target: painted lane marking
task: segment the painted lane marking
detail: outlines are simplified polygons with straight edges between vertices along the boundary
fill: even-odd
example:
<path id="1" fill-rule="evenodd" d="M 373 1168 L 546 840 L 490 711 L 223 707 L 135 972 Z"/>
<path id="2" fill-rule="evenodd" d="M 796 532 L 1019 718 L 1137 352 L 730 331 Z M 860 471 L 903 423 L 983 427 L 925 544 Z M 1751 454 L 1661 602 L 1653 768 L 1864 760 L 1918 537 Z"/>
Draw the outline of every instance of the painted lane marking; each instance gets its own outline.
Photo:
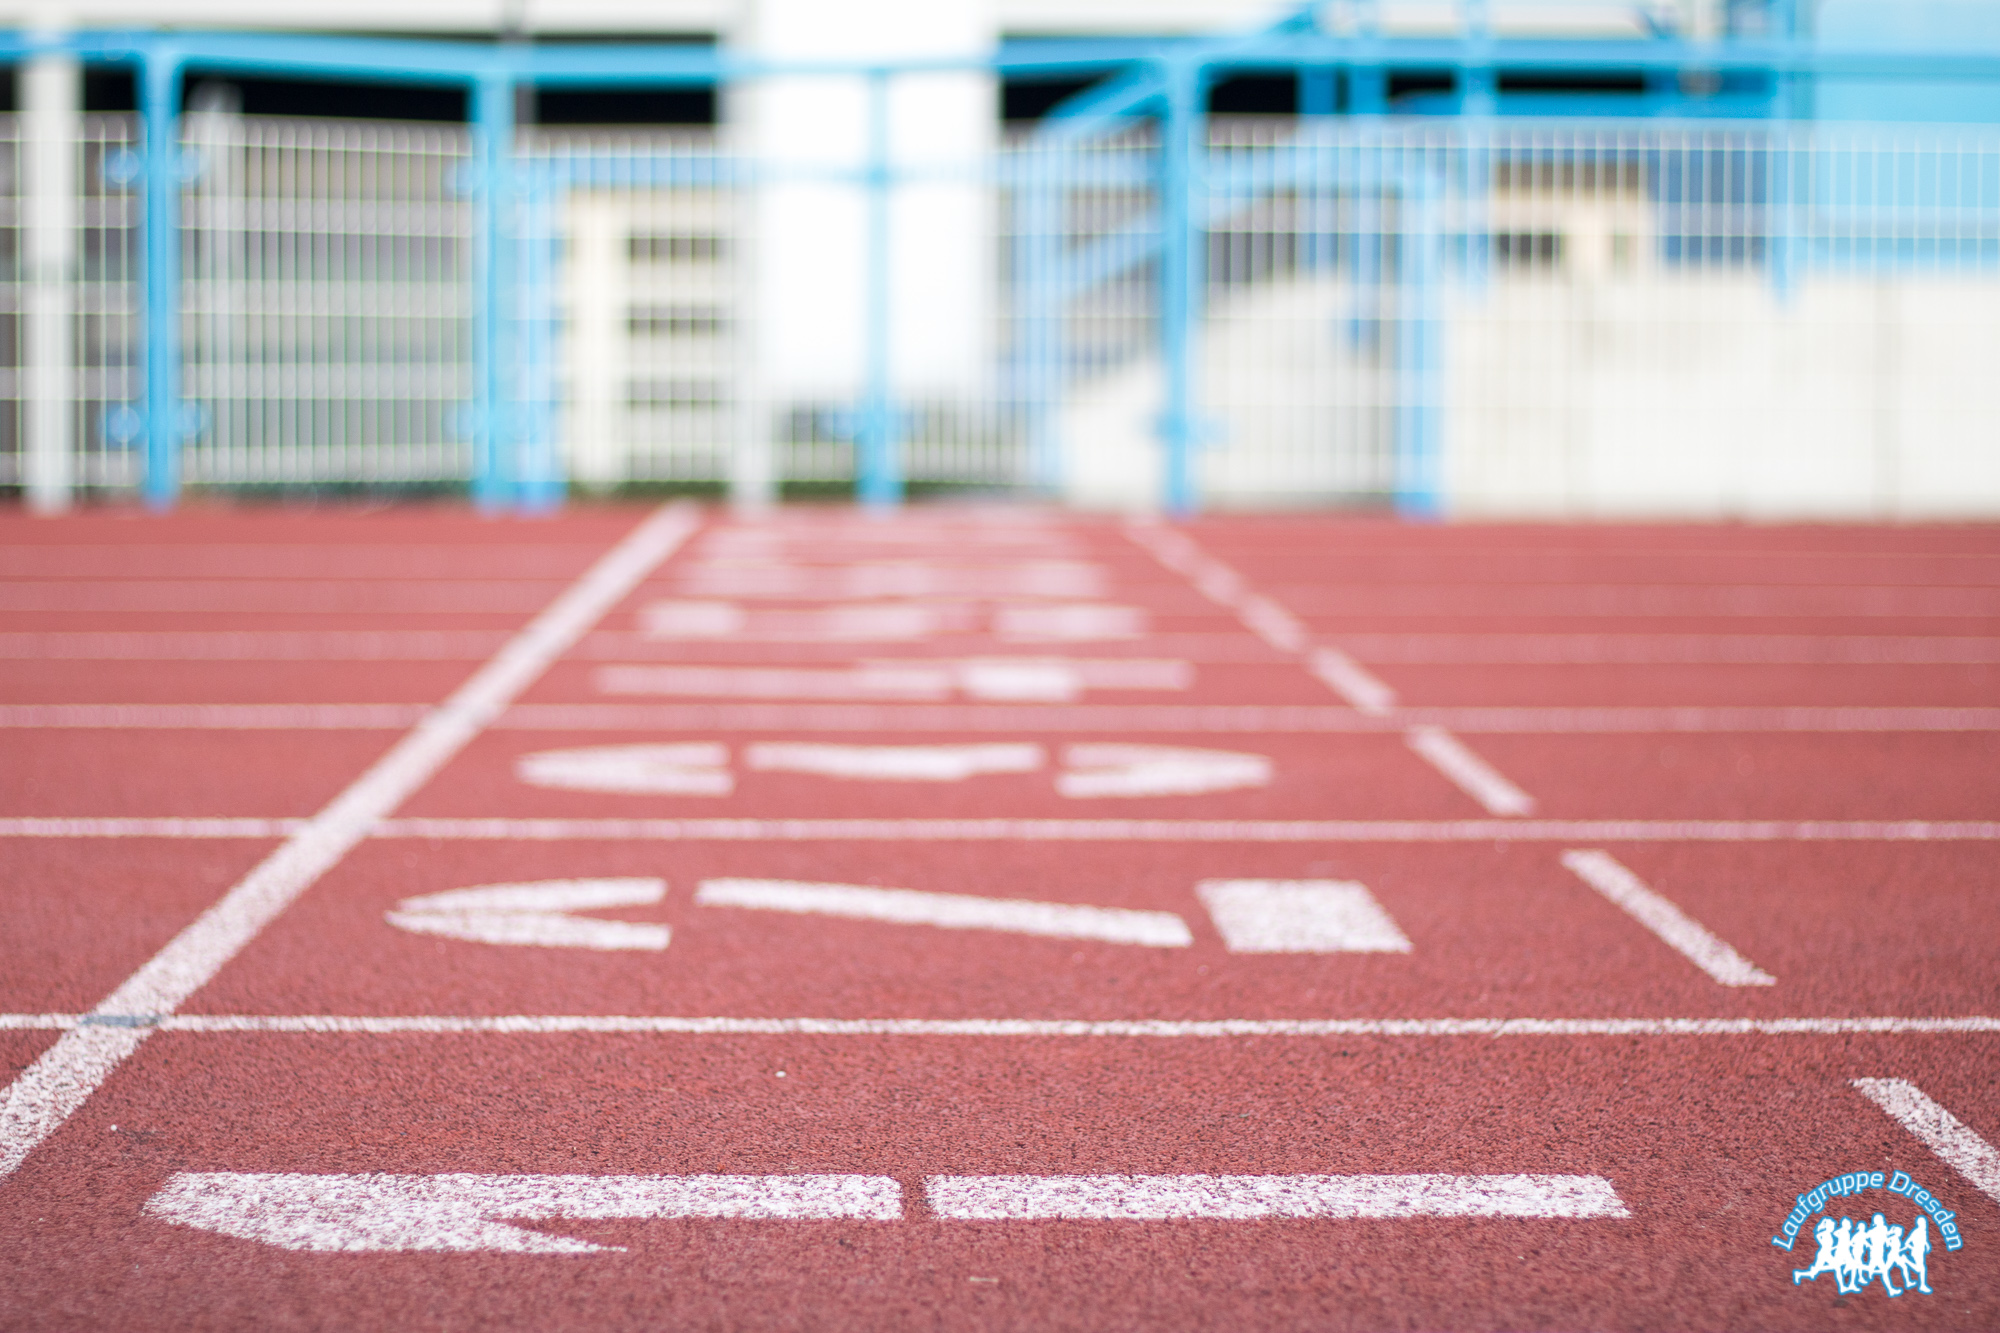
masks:
<path id="1" fill-rule="evenodd" d="M 1911 1083 L 1900 1079 L 1861 1078 L 1853 1080 L 1854 1086 L 1990 1199 L 2000 1204 L 2000 1151 Z"/>
<path id="2" fill-rule="evenodd" d="M 234 730 L 405 730 L 425 719 L 430 706 L 422 704 L 45 704 L 41 705 L 0 705 L 0 728 L 57 729 Z"/>
<path id="3" fill-rule="evenodd" d="M 490 1252 L 569 1255 L 623 1250 L 509 1225 L 499 1219 L 572 1222 L 616 1219 L 847 1220 L 895 1221 L 902 1217 L 902 1188 L 893 1178 L 855 1175 L 748 1176 L 416 1175 L 325 1175 L 246 1173 L 177 1173 L 145 1203 L 145 1213 L 164 1222 L 292 1250 L 322 1252 Z"/>
<path id="4" fill-rule="evenodd" d="M 658 512 L 635 528 L 386 753 L 106 998 L 96 1012 L 109 1015 L 169 1014 L 204 985 L 252 939 L 505 710 L 546 668 L 692 534 L 699 520 L 677 508 Z M 57 1129 L 147 1037 L 150 1028 L 98 1024 L 71 1030 L 13 1081 L 0 1108 L 0 1176 L 11 1174 L 34 1148 Z"/>
<path id="5" fill-rule="evenodd" d="M 970 618 L 961 608 L 899 603 L 865 604 L 796 610 L 746 609 L 733 602 L 675 599 L 651 603 L 639 612 L 641 634 L 655 640 L 823 641 L 836 642 L 899 641 L 927 639 L 945 631 L 970 629 Z"/>
<path id="6" fill-rule="evenodd" d="M 1579 842 L 1700 843 L 1838 842 L 2000 842 L 2000 821 L 1765 821 L 1581 820 L 1337 821 L 1092 819 L 569 819 L 531 818 L 394 819 L 377 822 L 369 836 L 454 841 L 981 841 L 1341 843 Z M 306 826 L 305 819 L 24 817 L 0 819 L 0 837 L 51 838 L 261 839 L 288 836 Z"/>
<path id="7" fill-rule="evenodd" d="M 505 643 L 505 631 L 354 631 L 97 631 L 0 633 L 0 659 L 58 660 L 217 661 L 482 661 Z"/>
<path id="8" fill-rule="evenodd" d="M 1001 641 L 1024 643 L 1053 642 L 1094 642 L 1144 638 L 1150 621 L 1146 611 L 1122 605 L 1079 603 L 1066 605 L 1052 604 L 1003 605 L 993 609 L 989 631 Z"/>
<path id="9" fill-rule="evenodd" d="M 1262 953 L 1411 952 L 1411 943 L 1362 883 L 1347 881 L 1309 880 L 1207 880 L 1195 889 L 1231 953 Z"/>
<path id="10" fill-rule="evenodd" d="M 592 676 L 598 690 L 606 694 L 727 698 L 944 700 L 956 693 L 977 701 L 1064 703 L 1080 697 L 1086 689 L 1185 690 L 1193 685 L 1193 670 L 1186 662 L 1142 660 L 1083 662 L 1054 658 L 869 661 L 842 667 L 784 667 L 624 664 L 599 667 Z"/>
<path id="11" fill-rule="evenodd" d="M 1625 1218 L 1631 1215 L 1608 1180 L 1594 1176 L 1564 1175 L 1423 1175 L 1292 1176 L 1204 1175 L 1140 1176 L 939 1176 L 925 1181 L 926 1199 L 937 1216 L 955 1220 L 1031 1220 L 1078 1219 L 1126 1220 L 1391 1219 L 1422 1217 Z"/>
<path id="12" fill-rule="evenodd" d="M 1679 907 L 1647 886 L 1639 877 L 1607 853 L 1593 850 L 1575 850 L 1562 853 L 1561 862 L 1600 894 L 1634 918 L 1720 984 L 1733 987 L 1775 985 L 1776 980 L 1685 913 Z"/>
<path id="13" fill-rule="evenodd" d="M 1104 597 L 1108 574 L 1101 565 L 1073 560 L 1028 559 L 1008 564 L 968 566 L 905 558 L 893 560 L 864 560 L 831 564 L 799 564 L 767 562 L 689 563 L 676 580 L 677 590 L 695 597 L 813 601 L 859 601 L 895 598 L 963 598 L 997 600 L 1018 598 L 1089 599 Z"/>
<path id="14" fill-rule="evenodd" d="M 1376 663 L 1528 665 L 1877 664 L 1927 665 L 2000 663 L 2000 638 L 1964 636 L 1906 636 L 1550 634 L 1357 634 L 1343 635 L 1343 644 L 1358 657 Z"/>
<path id="15" fill-rule="evenodd" d="M 1405 735 L 1408 747 L 1493 815 L 1516 816 L 1532 813 L 1535 807 L 1534 799 L 1512 783 L 1450 732 L 1435 726 L 1422 725 L 1411 728 Z"/>
<path id="16" fill-rule="evenodd" d="M 944 731 L 1382 734 L 1426 724 L 1464 734 L 1547 735 L 1981 733 L 2000 731 L 2000 707 L 1402 707 L 1392 716 L 1372 716 L 1346 706 L 1270 705 L 913 703 L 823 704 L 773 702 L 693 704 L 534 703 L 513 706 L 494 726 L 509 730 Z M 305 730 L 392 730 L 406 728 L 424 715 L 427 706 L 419 704 L 0 704 L 0 729 Z"/>
<path id="17" fill-rule="evenodd" d="M 1961 732 L 2000 732 L 2000 708 L 1632 707 L 1402 707 L 1390 716 L 1373 716 L 1347 706 L 1223 704 L 785 704 L 781 703 L 670 705 L 536 703 L 512 708 L 499 726 L 527 730 L 705 730 L 976 731 L 1387 734 L 1426 724 L 1462 734 L 1549 735 Z M 179 705 L 87 706 L 29 705 L 0 708 L 0 725 L 114 725 L 103 723 L 24 720 L 61 717 L 63 708 L 152 708 L 168 719 Z M 171 726 L 182 723 L 160 720 L 142 725 Z"/>
<path id="18" fill-rule="evenodd" d="M 820 915 L 958 930 L 985 930 L 1153 947 L 1180 948 L 1193 944 L 1186 921 L 1173 913 L 1015 900 L 856 885 L 749 879 L 715 879 L 702 882 L 696 897 L 696 904 Z"/>
<path id="19" fill-rule="evenodd" d="M 767 699 L 862 699 L 941 700 L 949 697 L 955 682 L 950 671 L 922 665 L 860 668 L 719 667 L 674 665 L 616 665 L 597 668 L 592 677 L 596 688 L 604 694 Z"/>
<path id="20" fill-rule="evenodd" d="M 630 794 L 729 795 L 734 789 L 734 778 L 727 768 L 728 748 L 717 743 L 679 743 L 593 747 L 532 753 L 516 760 L 516 777 L 525 784 L 545 788 Z"/>
<path id="21" fill-rule="evenodd" d="M 897 1036 L 931 1037 L 1177 1039 L 1381 1037 L 1395 1039 L 1626 1037 L 1704 1038 L 1713 1037 L 1895 1035 L 2000 1035 L 2000 1016 L 1917 1017 L 1657 1018 L 1610 1019 L 1480 1018 L 1278 1020 L 1256 1019 L 1169 1020 L 885 1019 L 682 1017 L 647 1015 L 459 1015 L 378 1016 L 177 1014 L 162 1017 L 130 1016 L 126 1021 L 180 1034 L 279 1033 L 318 1035 L 498 1035 L 623 1034 L 676 1036 L 740 1035 Z M 72 1014 L 0 1014 L 0 1030 L 65 1031 L 107 1018 Z"/>
<path id="22" fill-rule="evenodd" d="M 871 841 L 906 841 L 1359 843 L 1564 842 L 2000 842 L 2000 821 L 1764 821 L 1534 820 L 1380 821 L 961 819 L 638 819 L 391 819 L 377 825 L 373 836 L 446 840 Z M 21 836 L 83 836 L 62 831 L 76 825 L 117 825 L 121 821 L 0 821 L 0 834 L 12 823 L 56 826 L 54 831 L 27 831 Z"/>
<path id="23" fill-rule="evenodd" d="M 1313 650 L 1309 660 L 1309 669 L 1321 680 L 1360 712 L 1373 716 L 1386 716 L 1395 710 L 1397 699 L 1393 690 L 1346 654 L 1334 648 L 1324 647 Z"/>
<path id="24" fill-rule="evenodd" d="M 964 603 L 860 603 L 808 608 L 747 608 L 731 601 L 668 599 L 643 607 L 639 619 L 642 634 L 657 640 L 723 640 L 747 642 L 905 642 L 925 640 L 947 633 L 973 633 L 983 626 L 1002 641 L 1027 643 L 1129 640 L 1145 635 L 1147 615 L 1136 607 L 1088 603 L 1000 605 L 983 617 L 976 606 Z"/>
<path id="25" fill-rule="evenodd" d="M 219 818 L 99 818 L 31 817 L 0 819 L 0 837 L 59 838 L 264 839 L 286 838 L 304 827 L 307 821 L 301 818 L 270 819 L 225 817 Z"/>
<path id="26" fill-rule="evenodd" d="M 950 746 L 886 746 L 803 743 L 754 743 L 744 749 L 744 765 L 751 770 L 814 774 L 833 778 L 896 781 L 959 782 L 980 774 L 1015 774 L 1038 771 L 1046 761 L 1042 746 L 1024 743 L 993 743 Z"/>
<path id="27" fill-rule="evenodd" d="M 319 578 L 291 580 L 245 579 L 221 580 L 66 580 L 46 582 L 0 581 L 0 611 L 26 612 L 39 611 L 123 613 L 417 614 L 425 615 L 527 613 L 542 607 L 564 584 L 562 580 L 442 579 L 362 582 Z"/>
<path id="28" fill-rule="evenodd" d="M 486 885 L 406 898 L 384 917 L 389 924 L 406 931 L 492 944 L 592 949 L 661 951 L 668 947 L 671 933 L 666 925 L 579 917 L 572 913 L 663 902 L 667 887 L 663 880 L 643 878 L 561 880 Z"/>
<path id="29" fill-rule="evenodd" d="M 1267 786 L 1273 778 L 1273 764 L 1267 756 L 1249 753 L 1131 744 L 1107 743 L 1068 746 L 1064 752 L 1065 771 L 1055 778 L 1058 794 L 1075 799 L 1184 795 Z"/>

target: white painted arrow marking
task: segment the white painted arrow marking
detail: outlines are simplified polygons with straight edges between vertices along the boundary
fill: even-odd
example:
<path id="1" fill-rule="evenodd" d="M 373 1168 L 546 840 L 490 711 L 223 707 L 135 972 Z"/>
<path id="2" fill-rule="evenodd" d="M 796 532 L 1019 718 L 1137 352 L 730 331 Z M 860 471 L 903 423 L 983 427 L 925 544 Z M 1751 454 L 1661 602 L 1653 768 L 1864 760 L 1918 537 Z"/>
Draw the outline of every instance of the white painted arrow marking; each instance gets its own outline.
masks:
<path id="1" fill-rule="evenodd" d="M 725 906 L 931 926 L 947 929 L 978 929 L 1156 947 L 1189 947 L 1193 939 L 1185 921 L 1174 913 L 1039 902 L 855 885 L 814 883 L 778 880 L 720 879 L 702 882 L 695 901 L 702 906 Z"/>
<path id="2" fill-rule="evenodd" d="M 897 1220 L 902 1216 L 901 1187 L 892 1178 L 849 1175 L 739 1176 L 387 1175 L 178 1173 L 144 1205 L 146 1213 L 163 1221 L 293 1250 L 347 1252 L 421 1251 L 577 1254 L 623 1249 L 523 1229 L 494 1219 L 583 1221 L 616 1219 Z"/>
<path id="3" fill-rule="evenodd" d="M 1268 785 L 1274 772 L 1269 757 L 1248 753 L 1136 744 L 1108 743 L 1069 746 L 1063 755 L 1067 771 L 1057 777 L 1057 789 L 1062 796 L 1077 798 L 1183 795 Z"/>
<path id="4" fill-rule="evenodd" d="M 1054 1176 L 931 1177 L 925 1184 L 926 1197 L 937 1216 L 969 1220 L 1107 1219 L 1113 1220 L 1322 1218 L 1501 1217 L 1528 1218 L 1622 1218 L 1631 1216 L 1609 1181 L 1600 1177 L 1572 1175 L 1474 1175 L 1240 1176 L 1184 1175 L 1180 1176 Z"/>
<path id="5" fill-rule="evenodd" d="M 572 912 L 659 903 L 668 887 L 663 880 L 639 878 L 559 880 L 481 886 L 407 898 L 385 916 L 389 923 L 403 930 L 484 943 L 603 950 L 665 950 L 671 937 L 665 924 L 616 921 L 573 916 Z"/>
<path id="6" fill-rule="evenodd" d="M 848 745 L 774 742 L 753 744 L 745 750 L 745 765 L 752 770 L 807 773 L 837 778 L 901 781 L 958 782 L 978 774 L 1031 772 L 1041 768 L 1046 758 L 1040 745 L 1021 743 L 998 743 L 945 746 Z"/>
<path id="7" fill-rule="evenodd" d="M 683 743 L 604 746 L 541 752 L 524 756 L 516 762 L 516 776 L 526 784 L 547 788 L 632 794 L 727 795 L 733 790 L 733 778 L 727 768 L 728 752 L 725 746 L 712 743 Z"/>
<path id="8" fill-rule="evenodd" d="M 1411 943 L 1362 883 L 1325 880 L 1209 880 L 1197 885 L 1197 892 L 1231 953 L 1411 952 Z"/>

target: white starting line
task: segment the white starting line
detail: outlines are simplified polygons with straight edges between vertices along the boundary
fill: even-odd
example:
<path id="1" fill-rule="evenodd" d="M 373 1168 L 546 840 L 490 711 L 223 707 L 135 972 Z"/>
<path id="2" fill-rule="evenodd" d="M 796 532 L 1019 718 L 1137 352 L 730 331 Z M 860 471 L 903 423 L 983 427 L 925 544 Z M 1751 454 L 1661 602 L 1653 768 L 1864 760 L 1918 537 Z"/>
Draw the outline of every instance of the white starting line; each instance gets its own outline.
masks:
<path id="1" fill-rule="evenodd" d="M 703 818 L 699 819 L 487 818 L 392 818 L 373 824 L 370 837 L 446 841 L 648 841 L 785 842 L 816 841 L 1312 843 L 1448 844 L 1476 842 L 1721 843 L 1848 842 L 1978 843 L 2000 841 L 2000 821 L 1850 820 L 1374 820 L 920 819 Z M 292 835 L 307 824 L 305 819 L 230 817 L 47 817 L 0 818 L 0 838 L 275 839 Z"/>
<path id="2" fill-rule="evenodd" d="M 892 1177 L 861 1175 L 582 1176 L 572 1175 L 178 1173 L 144 1205 L 146 1213 L 162 1221 L 291 1250 L 317 1252 L 488 1252 L 577 1255 L 624 1249 L 516 1227 L 500 1219 L 536 1222 L 677 1219 L 765 1221 L 841 1220 L 891 1222 L 905 1217 L 902 1185 Z M 1175 1175 L 1171 1176 L 933 1176 L 924 1181 L 924 1196 L 934 1216 L 955 1221 L 1072 1220 L 1146 1221 L 1180 1219 L 1220 1221 L 1449 1218 L 1622 1219 L 1631 1215 L 1607 1179 L 1577 1175 L 1313 1175 L 1265 1176 Z"/>
<path id="3" fill-rule="evenodd" d="M 1685 1038 L 1892 1035 L 2000 1035 L 2000 1016 L 1708 1018 L 1165 1019 L 1088 1020 L 999 1018 L 963 1019 L 589 1015 L 263 1015 L 217 1014 L 122 1015 L 99 1012 L 92 1014 L 0 1014 L 0 1031 L 61 1031 L 98 1026 L 187 1034 L 404 1035 L 578 1035 L 1048 1038 L 1135 1039 L 1332 1038 L 1448 1039 L 1463 1038 Z"/>

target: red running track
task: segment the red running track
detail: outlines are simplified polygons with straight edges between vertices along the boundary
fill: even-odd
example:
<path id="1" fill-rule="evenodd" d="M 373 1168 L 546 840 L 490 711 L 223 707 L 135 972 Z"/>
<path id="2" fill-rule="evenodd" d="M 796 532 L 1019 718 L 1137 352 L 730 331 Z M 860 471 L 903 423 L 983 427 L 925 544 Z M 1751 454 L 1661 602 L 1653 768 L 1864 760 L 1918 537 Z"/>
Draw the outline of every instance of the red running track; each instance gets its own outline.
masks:
<path id="1" fill-rule="evenodd" d="M 916 510 L 891 520 L 795 510 L 758 523 L 690 511 L 595 510 L 524 524 L 449 511 L 0 519 L 0 1049 L 11 1079 L 0 1127 L 0 1327 L 13 1328 L 1992 1328 L 2000 1325 L 2000 918 L 1989 893 L 2000 837 L 2000 533 L 1988 528 L 1425 527 L 1324 518 L 1211 519 L 1171 528 L 1008 511 Z M 1811 1280 L 1822 1216 L 1861 1226 Z"/>

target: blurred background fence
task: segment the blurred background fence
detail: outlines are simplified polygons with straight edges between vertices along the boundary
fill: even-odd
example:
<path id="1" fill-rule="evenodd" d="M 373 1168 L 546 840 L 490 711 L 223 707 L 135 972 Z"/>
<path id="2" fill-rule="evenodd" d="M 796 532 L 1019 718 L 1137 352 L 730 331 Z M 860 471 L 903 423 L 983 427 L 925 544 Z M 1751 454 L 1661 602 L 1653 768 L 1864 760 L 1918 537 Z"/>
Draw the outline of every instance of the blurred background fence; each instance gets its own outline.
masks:
<path id="1" fill-rule="evenodd" d="M 990 77 L 976 62 L 757 69 L 703 52 L 537 53 L 305 37 L 17 39 L 24 59 L 134 63 L 146 94 L 139 114 L 79 116 L 46 99 L 0 122 L 0 479 L 48 508 L 93 491 L 172 503 L 183 487 L 465 489 L 490 506 L 547 507 L 569 492 L 663 482 L 759 499 L 780 490 L 846 490 L 886 503 L 911 486 L 1034 495 L 1103 508 L 1392 504 L 1414 513 L 1918 515 L 2000 511 L 2000 127 L 1676 118 L 1382 115 L 1368 105 L 1274 117 L 1208 114 L 1203 82 L 1234 63 L 1305 70 L 1338 56 L 1359 88 L 1354 44 L 1299 25 L 1102 66 L 1105 79 L 1053 115 L 969 153 L 905 153 L 897 89 L 929 79 Z M 855 135 L 845 151 L 789 152 L 727 128 L 516 126 L 509 100 L 523 81 L 719 83 L 737 90 L 806 75 L 853 84 Z M 193 65 L 215 70 L 307 69 L 459 82 L 473 90 L 469 125 L 244 115 L 225 80 L 181 86 Z M 1781 97 L 1788 72 L 1831 57 L 1778 43 L 1752 52 Z M 1723 49 L 1659 42 L 1642 54 L 1675 77 Z M 1961 77 L 2000 78 L 2000 59 L 1969 58 Z M 1435 55 L 1466 75 L 1466 49 Z"/>

